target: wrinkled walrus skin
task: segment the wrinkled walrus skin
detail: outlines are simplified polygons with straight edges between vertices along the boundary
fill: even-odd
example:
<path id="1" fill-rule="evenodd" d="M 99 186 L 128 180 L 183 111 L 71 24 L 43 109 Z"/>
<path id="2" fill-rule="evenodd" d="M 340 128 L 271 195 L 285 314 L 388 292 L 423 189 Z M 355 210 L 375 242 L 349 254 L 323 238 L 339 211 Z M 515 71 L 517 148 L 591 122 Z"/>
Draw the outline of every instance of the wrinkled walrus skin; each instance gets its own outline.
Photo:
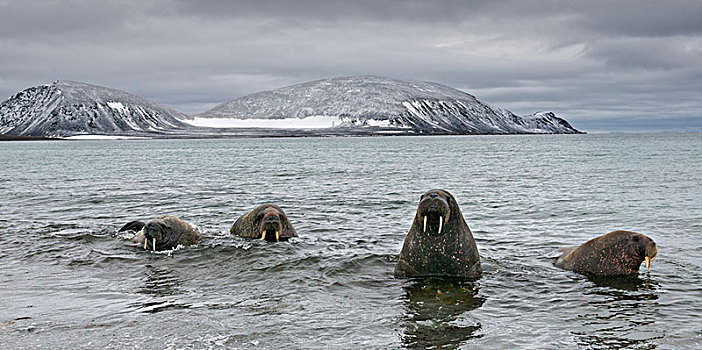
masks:
<path id="1" fill-rule="evenodd" d="M 267 203 L 259 206 L 236 220 L 230 230 L 231 234 L 240 236 L 246 238 L 251 238 L 260 239 L 271 242 L 286 241 L 292 237 L 297 237 L 297 233 L 288 219 L 283 209 L 276 205 Z"/>
<path id="2" fill-rule="evenodd" d="M 658 250 L 654 241 L 643 234 L 627 231 L 617 230 L 592 239 L 577 247 L 560 248 L 552 258 L 557 258 L 554 264 L 558 267 L 576 272 L 600 276 L 609 276 L 626 275 L 638 272 L 642 263 L 646 261 L 647 266 L 650 270 L 651 263 L 656 259 Z"/>
<path id="3" fill-rule="evenodd" d="M 478 250 L 475 241 L 455 199 L 449 192 L 442 190 L 430 190 L 421 196 L 416 215 L 399 256 L 394 273 L 395 277 L 440 277 L 479 278 L 482 272 Z"/>
<path id="4" fill-rule="evenodd" d="M 168 215 L 160 215 L 145 224 L 139 221 L 133 221 L 126 224 L 118 231 L 138 231 L 132 241 L 141 245 L 143 244 L 144 249 L 149 249 L 154 251 L 161 250 L 168 250 L 173 249 L 179 245 L 188 246 L 196 243 L 199 238 L 198 232 L 190 225 L 186 222 L 178 218 Z"/>

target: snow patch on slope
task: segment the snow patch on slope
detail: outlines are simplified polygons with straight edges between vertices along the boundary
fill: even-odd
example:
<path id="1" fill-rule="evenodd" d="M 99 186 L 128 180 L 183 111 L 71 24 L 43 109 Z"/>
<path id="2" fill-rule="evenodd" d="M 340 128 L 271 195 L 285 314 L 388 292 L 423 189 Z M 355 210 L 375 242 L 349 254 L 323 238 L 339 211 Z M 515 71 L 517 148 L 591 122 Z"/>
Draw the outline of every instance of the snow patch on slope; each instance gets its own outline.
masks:
<path id="1" fill-rule="evenodd" d="M 186 123 L 196 127 L 217 128 L 253 128 L 276 129 L 322 129 L 347 126 L 364 127 L 390 127 L 390 121 L 384 120 L 369 119 L 364 121 L 351 119 L 337 116 L 309 116 L 302 118 L 272 119 L 261 119 L 209 118 L 195 117 L 191 120 L 182 120 Z"/>
<path id="2" fill-rule="evenodd" d="M 116 110 L 124 114 L 126 114 L 126 110 L 123 104 L 119 102 L 115 102 L 113 101 L 111 102 L 107 102 L 107 105 L 111 108 Z"/>
<path id="3" fill-rule="evenodd" d="M 188 124 L 199 127 L 218 128 L 256 128 L 279 129 L 313 129 L 330 128 L 342 123 L 339 117 L 333 116 L 312 116 L 304 118 L 276 119 L 245 119 L 223 118 L 206 118 L 196 117 L 191 120 L 183 120 Z"/>

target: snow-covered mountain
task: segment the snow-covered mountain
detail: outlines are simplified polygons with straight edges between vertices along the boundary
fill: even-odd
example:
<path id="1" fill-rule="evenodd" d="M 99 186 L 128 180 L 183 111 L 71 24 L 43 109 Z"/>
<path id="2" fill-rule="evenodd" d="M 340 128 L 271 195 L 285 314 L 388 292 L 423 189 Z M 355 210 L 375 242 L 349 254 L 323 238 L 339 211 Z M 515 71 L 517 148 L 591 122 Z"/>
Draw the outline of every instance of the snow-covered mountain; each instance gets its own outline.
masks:
<path id="1" fill-rule="evenodd" d="M 375 76 L 356 76 L 320 80 L 245 96 L 223 104 L 193 118 L 163 106 L 119 90 L 70 81 L 60 81 L 20 91 L 0 105 L 0 135 L 64 137 L 82 135 L 139 136 L 168 137 L 294 136 L 397 134 L 511 134 L 534 133 L 580 133 L 566 121 L 547 111 L 521 117 L 507 110 L 487 104 L 464 92 L 436 83 L 403 81 Z"/>
<path id="2" fill-rule="evenodd" d="M 427 82 L 411 82 L 376 76 L 354 76 L 319 80 L 249 95 L 229 101 L 195 117 L 190 123 L 201 126 L 222 125 L 268 125 L 272 123 L 289 124 L 291 120 L 326 122 L 331 129 L 350 129 L 373 128 L 387 130 L 395 129 L 405 133 L 438 134 L 511 134 L 534 133 L 580 133 L 566 121 L 549 112 L 520 117 L 507 110 L 484 103 L 467 93 L 440 84 Z"/>
<path id="3" fill-rule="evenodd" d="M 28 88 L 15 94 L 0 105 L 0 134 L 59 137 L 87 134 L 118 135 L 131 135 L 160 133 L 188 128 L 188 124 L 183 124 L 180 120 L 188 117 L 186 115 L 123 91 L 71 81 L 58 81 L 51 84 Z"/>

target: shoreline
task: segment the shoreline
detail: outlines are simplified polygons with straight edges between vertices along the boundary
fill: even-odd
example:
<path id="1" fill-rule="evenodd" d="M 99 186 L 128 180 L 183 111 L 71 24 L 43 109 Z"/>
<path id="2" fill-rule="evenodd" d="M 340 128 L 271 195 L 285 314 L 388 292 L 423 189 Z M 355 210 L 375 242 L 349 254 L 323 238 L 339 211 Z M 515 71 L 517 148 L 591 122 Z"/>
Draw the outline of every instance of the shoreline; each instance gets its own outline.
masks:
<path id="1" fill-rule="evenodd" d="M 243 128 L 235 131 L 231 129 L 221 129 L 216 132 L 202 132 L 197 130 L 191 133 L 144 133 L 108 135 L 92 134 L 73 135 L 62 137 L 30 136 L 24 136 L 4 134 L 0 134 L 0 141 L 54 141 L 58 140 L 69 141 L 100 140 L 142 140 L 165 139 L 222 139 L 229 138 L 233 139 L 244 138 L 280 138 L 331 137 L 367 137 L 440 136 L 506 136 L 529 135 L 580 135 L 587 134 L 586 132 L 570 133 L 539 133 L 471 134 L 445 133 L 428 133 L 398 132 L 394 129 L 387 129 L 377 128 L 373 130 L 361 130 L 355 129 L 332 132 L 312 129 L 303 130 L 299 129 L 281 129 Z"/>
<path id="2" fill-rule="evenodd" d="M 3 141 L 53 141 L 62 140 L 59 138 L 54 138 L 39 136 L 24 136 L 4 134 L 0 134 L 0 142 Z"/>

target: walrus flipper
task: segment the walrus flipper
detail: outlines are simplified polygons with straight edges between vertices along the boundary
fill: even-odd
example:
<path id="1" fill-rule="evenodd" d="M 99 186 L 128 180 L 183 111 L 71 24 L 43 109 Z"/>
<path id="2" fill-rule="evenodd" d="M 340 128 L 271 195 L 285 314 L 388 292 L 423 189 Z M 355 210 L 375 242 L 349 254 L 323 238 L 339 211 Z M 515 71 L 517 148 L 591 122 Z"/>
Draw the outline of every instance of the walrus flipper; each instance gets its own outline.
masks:
<path id="1" fill-rule="evenodd" d="M 562 257 L 570 253 L 578 247 L 576 246 L 570 246 L 566 247 L 561 247 L 543 256 L 543 258 L 548 259 L 557 259 Z"/>
<path id="2" fill-rule="evenodd" d="M 566 257 L 578 248 L 577 246 L 570 246 L 568 247 L 562 247 L 555 250 L 546 256 L 546 258 L 554 259 L 554 266 L 565 269 L 573 269 L 572 263 L 564 259 Z"/>
<path id="3" fill-rule="evenodd" d="M 131 221 L 126 224 L 121 228 L 120 228 L 118 232 L 129 231 L 139 232 L 145 225 L 145 223 L 140 221 Z"/>

